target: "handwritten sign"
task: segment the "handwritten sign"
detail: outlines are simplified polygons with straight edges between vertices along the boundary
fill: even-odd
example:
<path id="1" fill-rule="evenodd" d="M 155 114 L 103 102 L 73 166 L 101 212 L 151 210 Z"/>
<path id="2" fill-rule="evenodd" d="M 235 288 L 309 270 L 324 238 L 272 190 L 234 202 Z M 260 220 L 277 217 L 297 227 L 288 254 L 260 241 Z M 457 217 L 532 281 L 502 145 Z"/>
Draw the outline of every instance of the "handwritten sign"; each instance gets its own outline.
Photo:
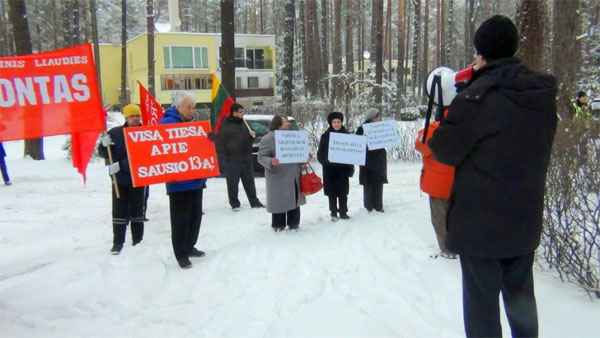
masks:
<path id="1" fill-rule="evenodd" d="M 124 131 L 132 179 L 134 187 L 144 186 L 154 184 L 218 176 L 219 170 L 214 144 L 207 136 L 210 131 L 210 122 L 205 120 L 200 122 L 169 124 L 150 126 L 125 128 Z"/>
<path id="2" fill-rule="evenodd" d="M 282 163 L 305 163 L 307 160 L 309 155 L 308 136 L 307 131 L 275 130 L 276 158 Z"/>
<path id="3" fill-rule="evenodd" d="M 398 132 L 397 125 L 395 120 L 385 120 L 379 122 L 367 123 L 363 124 L 363 128 L 366 136 L 367 136 L 367 143 L 369 150 L 373 150 L 382 148 L 391 147 L 395 146 L 400 144 L 400 140 Z"/>
<path id="4" fill-rule="evenodd" d="M 337 133 L 330 133 L 328 152 L 328 161 L 335 163 L 340 163 L 358 165 L 364 165 L 366 157 L 366 136 Z"/>

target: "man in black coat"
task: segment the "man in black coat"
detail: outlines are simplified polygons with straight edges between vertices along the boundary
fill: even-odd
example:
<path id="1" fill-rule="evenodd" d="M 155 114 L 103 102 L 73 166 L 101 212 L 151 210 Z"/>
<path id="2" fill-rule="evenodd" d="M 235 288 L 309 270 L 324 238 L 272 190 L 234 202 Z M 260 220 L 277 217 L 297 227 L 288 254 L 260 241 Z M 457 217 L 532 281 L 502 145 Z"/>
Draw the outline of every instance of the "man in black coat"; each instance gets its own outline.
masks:
<path id="1" fill-rule="evenodd" d="M 109 167 L 109 174 L 115 176 L 120 196 L 117 198 L 114 183 L 112 186 L 112 210 L 113 232 L 113 246 L 111 250 L 111 254 L 119 254 L 123 247 L 125 241 L 126 227 L 131 221 L 132 245 L 136 245 L 143 240 L 144 226 L 144 207 L 145 187 L 133 187 L 123 129 L 127 127 L 141 126 L 141 111 L 138 105 L 130 104 L 123 108 L 123 113 L 126 120 L 125 125 L 112 128 L 102 139 L 98 147 L 98 152 L 101 157 L 105 159 L 109 159 L 107 147 L 110 147 L 113 162 Z"/>
<path id="2" fill-rule="evenodd" d="M 533 72 L 524 66 L 513 56 L 517 49 L 519 38 L 517 29 L 509 18 L 497 15 L 483 22 L 475 34 L 476 70 L 467 87 L 461 90 L 451 104 L 448 118 L 443 121 L 429 142 L 429 146 L 436 160 L 456 168 L 446 225 L 448 230 L 446 242 L 448 249 L 460 255 L 463 283 L 463 307 L 466 336 L 502 337 L 498 295 L 502 293 L 507 317 L 514 337 L 538 337 L 538 324 L 532 270 L 535 249 L 539 246 L 542 227 L 544 189 L 547 169 L 557 123 L 556 106 L 556 80 L 552 76 Z"/>
<path id="3" fill-rule="evenodd" d="M 252 208 L 260 208 L 264 207 L 257 197 L 255 183 L 253 173 L 252 148 L 253 139 L 256 137 L 256 133 L 249 128 L 243 119 L 244 111 L 242 104 L 234 103 L 230 109 L 230 114 L 224 118 L 217 135 L 216 140 L 218 155 L 224 164 L 227 186 L 229 203 L 234 211 L 238 211 L 241 203 L 238 198 L 238 188 L 240 177 L 248 199 Z"/>

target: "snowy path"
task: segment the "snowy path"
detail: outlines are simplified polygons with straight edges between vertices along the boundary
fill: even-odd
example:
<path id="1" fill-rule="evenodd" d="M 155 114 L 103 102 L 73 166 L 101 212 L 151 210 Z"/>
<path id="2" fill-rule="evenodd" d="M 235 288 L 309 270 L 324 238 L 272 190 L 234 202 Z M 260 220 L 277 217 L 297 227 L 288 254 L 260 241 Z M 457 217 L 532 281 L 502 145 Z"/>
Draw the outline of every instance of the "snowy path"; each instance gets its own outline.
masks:
<path id="1" fill-rule="evenodd" d="M 420 164 L 389 163 L 390 184 L 384 187 L 385 214 L 367 213 L 362 207 L 362 194 L 357 175 L 351 179 L 350 221 L 329 221 L 326 197 L 321 193 L 309 197 L 302 211 L 301 231 L 276 233 L 270 230 L 270 213 L 250 208 L 241 188 L 242 210 L 234 214 L 228 206 L 224 179 L 210 179 L 204 194 L 205 210 L 198 247 L 208 253 L 206 257 L 192 259 L 193 269 L 180 270 L 172 254 L 167 197 L 163 185 L 152 186 L 144 242 L 132 248 L 129 239 L 120 256 L 111 256 L 110 186 L 103 163 L 99 161 L 89 164 L 87 187 L 59 149 L 64 137 L 45 138 L 47 160 L 39 162 L 22 159 L 22 142 L 6 142 L 8 166 L 14 185 L 0 188 L 0 257 L 0 336 L 5 337 L 425 337 L 463 337 L 461 306 L 460 268 L 457 260 L 429 259 L 429 255 L 436 251 L 435 235 L 429 221 L 427 196 L 419 194 L 418 183 Z M 536 271 L 536 284 L 542 337 L 600 337 L 600 307 L 571 285 L 558 282 L 553 273 Z M 259 198 L 265 200 L 264 178 L 256 180 Z M 511 335 L 504 320 L 505 337 Z"/>

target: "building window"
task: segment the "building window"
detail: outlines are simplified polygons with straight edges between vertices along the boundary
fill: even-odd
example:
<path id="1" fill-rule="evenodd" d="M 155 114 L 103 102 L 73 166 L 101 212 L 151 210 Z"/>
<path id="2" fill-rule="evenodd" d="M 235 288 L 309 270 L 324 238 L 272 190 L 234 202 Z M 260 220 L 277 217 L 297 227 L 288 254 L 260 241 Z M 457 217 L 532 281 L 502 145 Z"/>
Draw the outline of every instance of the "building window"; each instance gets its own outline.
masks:
<path id="1" fill-rule="evenodd" d="M 259 84 L 258 77 L 249 77 L 247 78 L 248 86 L 246 87 L 251 88 L 259 88 Z"/>
<path id="2" fill-rule="evenodd" d="M 242 87 L 242 82 L 240 77 L 236 77 L 236 89 L 241 89 Z"/>
<path id="3" fill-rule="evenodd" d="M 247 49 L 246 54 L 247 68 L 252 69 L 264 69 L 265 67 L 264 56 L 264 50 L 262 49 Z"/>
<path id="4" fill-rule="evenodd" d="M 212 79 L 211 75 L 207 74 L 171 74 L 167 75 L 161 75 L 161 90 L 208 90 L 212 88 Z"/>
<path id="5" fill-rule="evenodd" d="M 246 59 L 244 55 L 244 48 L 235 48 L 235 67 L 238 68 L 246 68 Z"/>
<path id="6" fill-rule="evenodd" d="M 167 69 L 208 69 L 208 52 L 207 47 L 174 46 L 165 46 L 163 48 L 165 67 Z"/>

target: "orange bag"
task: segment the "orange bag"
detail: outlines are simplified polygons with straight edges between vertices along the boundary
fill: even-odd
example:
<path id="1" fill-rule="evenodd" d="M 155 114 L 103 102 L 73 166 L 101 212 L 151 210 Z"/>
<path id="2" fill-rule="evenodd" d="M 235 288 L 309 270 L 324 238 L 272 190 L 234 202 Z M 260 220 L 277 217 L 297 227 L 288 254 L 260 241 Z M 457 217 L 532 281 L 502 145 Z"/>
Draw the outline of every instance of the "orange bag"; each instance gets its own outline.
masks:
<path id="1" fill-rule="evenodd" d="M 436 161 L 433 156 L 427 144 L 429 140 L 433 135 L 440 123 L 439 120 L 430 124 L 429 127 L 425 143 L 422 142 L 422 138 L 424 130 L 422 129 L 418 132 L 418 136 L 415 142 L 415 148 L 423 155 L 423 166 L 421 172 L 420 187 L 422 191 L 433 197 L 444 199 L 448 199 L 450 197 L 451 189 L 453 184 L 455 169 L 454 167 L 445 165 Z"/>
<path id="2" fill-rule="evenodd" d="M 300 190 L 303 195 L 310 195 L 315 193 L 319 191 L 323 188 L 323 184 L 321 178 L 317 176 L 314 170 L 309 163 L 308 167 L 302 169 L 300 180 Z M 308 169 L 308 168 L 310 168 L 310 173 Z"/>

